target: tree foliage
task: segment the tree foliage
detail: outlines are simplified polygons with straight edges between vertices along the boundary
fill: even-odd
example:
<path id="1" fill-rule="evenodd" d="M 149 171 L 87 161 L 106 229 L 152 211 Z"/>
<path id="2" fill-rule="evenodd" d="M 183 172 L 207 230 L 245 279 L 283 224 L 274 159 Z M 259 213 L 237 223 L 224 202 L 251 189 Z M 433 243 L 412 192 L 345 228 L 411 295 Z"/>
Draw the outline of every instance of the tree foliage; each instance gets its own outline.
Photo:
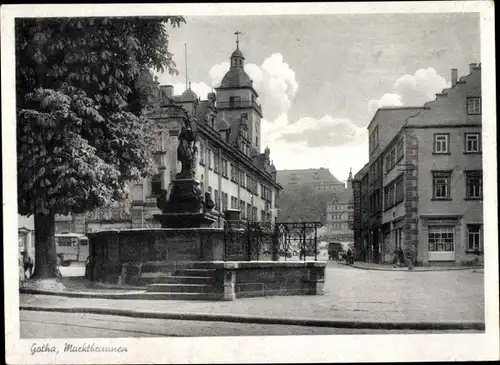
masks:
<path id="1" fill-rule="evenodd" d="M 279 217 L 280 215 L 280 221 L 318 221 L 324 224 L 326 223 L 327 203 L 335 200 L 336 196 L 335 192 L 325 191 L 316 191 L 312 185 L 301 185 L 295 188 L 287 187 L 280 193 L 278 204 L 280 207 Z"/>
<path id="2" fill-rule="evenodd" d="M 178 26 L 185 20 L 181 17 L 159 18 L 67 18 L 41 19 L 25 18 L 16 20 L 16 77 L 19 213 L 24 215 L 80 213 L 126 197 L 126 182 L 150 175 L 152 166 L 151 145 L 155 129 L 153 122 L 144 117 L 144 112 L 154 101 L 154 84 L 149 70 L 176 72 L 172 56 L 168 51 L 167 25 Z"/>
<path id="3" fill-rule="evenodd" d="M 149 107 L 153 107 L 158 94 L 150 70 L 176 72 L 172 56 L 168 51 L 167 26 L 178 26 L 185 20 L 181 17 L 145 18 L 24 18 L 16 20 L 16 90 L 18 178 L 18 212 L 23 215 L 35 215 L 35 277 L 59 277 L 54 239 L 55 214 L 77 214 L 115 203 L 127 196 L 127 183 L 153 173 L 152 144 L 155 137 L 155 124 L 144 116 Z"/>

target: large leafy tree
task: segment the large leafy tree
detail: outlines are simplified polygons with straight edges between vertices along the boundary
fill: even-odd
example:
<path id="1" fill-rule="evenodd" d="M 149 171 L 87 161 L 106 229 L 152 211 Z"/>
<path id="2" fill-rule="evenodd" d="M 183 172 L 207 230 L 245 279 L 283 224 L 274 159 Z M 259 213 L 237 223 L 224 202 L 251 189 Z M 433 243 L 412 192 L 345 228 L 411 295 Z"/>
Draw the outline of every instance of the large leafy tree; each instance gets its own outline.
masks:
<path id="1" fill-rule="evenodd" d="M 126 183 L 144 177 L 152 172 L 151 144 L 154 137 L 155 125 L 143 115 L 148 107 L 154 106 L 155 87 L 150 70 L 177 72 L 168 47 L 167 27 L 178 26 L 185 20 L 181 17 L 127 18 L 25 18 L 16 20 L 16 85 L 18 176 L 18 212 L 23 215 L 34 215 L 35 229 L 35 277 L 59 277 L 54 240 L 55 214 L 77 214 L 119 201 L 127 196 Z"/>

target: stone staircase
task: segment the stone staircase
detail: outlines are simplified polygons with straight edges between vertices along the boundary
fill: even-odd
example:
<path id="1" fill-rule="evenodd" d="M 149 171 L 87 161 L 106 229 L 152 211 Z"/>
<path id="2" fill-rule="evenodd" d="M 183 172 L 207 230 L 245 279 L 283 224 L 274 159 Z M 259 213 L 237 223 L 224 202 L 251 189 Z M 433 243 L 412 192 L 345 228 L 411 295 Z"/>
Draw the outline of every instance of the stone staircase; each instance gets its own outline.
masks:
<path id="1" fill-rule="evenodd" d="M 159 268 L 155 268 L 155 271 L 147 271 L 143 272 L 140 278 L 141 283 L 147 287 L 147 292 L 154 293 L 161 293 L 171 299 L 175 299 L 182 300 L 186 299 L 199 300 L 212 300 L 216 298 L 216 283 L 215 276 L 216 270 L 208 268 L 202 264 L 192 263 L 194 264 L 183 265 L 179 268 L 167 270 L 162 270 Z"/>

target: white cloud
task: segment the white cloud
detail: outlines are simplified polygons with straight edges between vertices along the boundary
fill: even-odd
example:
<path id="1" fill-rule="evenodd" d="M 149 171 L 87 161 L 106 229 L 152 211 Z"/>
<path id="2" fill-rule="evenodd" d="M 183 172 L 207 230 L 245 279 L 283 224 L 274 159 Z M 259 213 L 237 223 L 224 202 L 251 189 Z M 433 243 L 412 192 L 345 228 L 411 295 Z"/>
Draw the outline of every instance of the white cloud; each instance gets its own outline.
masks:
<path id="1" fill-rule="evenodd" d="M 271 151 L 271 158 L 278 169 L 293 169 L 326 167 L 340 180 L 346 179 L 351 167 L 354 173 L 361 169 L 367 159 L 366 136 L 366 130 L 355 125 L 349 120 L 336 118 L 326 115 L 319 119 L 308 117 L 301 118 L 297 123 L 290 124 L 286 114 L 282 114 L 272 122 L 263 119 L 262 127 L 263 146 L 269 146 Z"/>
<path id="2" fill-rule="evenodd" d="M 450 86 L 443 77 L 438 74 L 434 68 L 418 69 L 413 75 L 407 74 L 399 78 L 393 85 L 393 92 L 384 94 L 379 100 L 370 100 L 368 104 L 369 111 L 373 113 L 379 108 L 386 106 L 421 106 L 430 101 L 435 100 L 435 94 Z"/>
<path id="3" fill-rule="evenodd" d="M 230 66 L 229 62 L 222 62 L 224 63 L 217 64 L 213 66 L 212 67 L 209 71 L 210 76 L 212 81 L 212 87 L 216 87 L 220 86 L 220 84 L 224 76 L 228 71 L 230 67 Z"/>

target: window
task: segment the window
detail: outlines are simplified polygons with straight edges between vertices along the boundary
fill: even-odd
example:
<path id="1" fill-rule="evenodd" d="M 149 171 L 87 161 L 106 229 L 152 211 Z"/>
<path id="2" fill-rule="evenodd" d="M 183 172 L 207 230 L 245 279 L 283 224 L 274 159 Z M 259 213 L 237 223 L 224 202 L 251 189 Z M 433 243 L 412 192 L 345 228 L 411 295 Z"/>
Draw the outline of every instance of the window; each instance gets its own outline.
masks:
<path id="1" fill-rule="evenodd" d="M 248 202 L 247 205 L 247 218 L 250 220 L 252 220 L 252 208 L 250 204 Z"/>
<path id="2" fill-rule="evenodd" d="M 403 178 L 399 178 L 396 182 L 395 187 L 395 204 L 397 204 L 403 201 L 404 199 L 404 180 Z"/>
<path id="3" fill-rule="evenodd" d="M 471 98 L 467 98 L 467 111 L 469 115 L 477 115 L 481 114 L 481 98 L 479 97 L 469 97 Z"/>
<path id="4" fill-rule="evenodd" d="M 213 154 L 211 149 L 209 148 L 207 148 L 207 154 L 208 166 L 211 170 L 213 168 L 212 159 L 212 154 Z"/>
<path id="5" fill-rule="evenodd" d="M 236 182 L 238 182 L 238 178 L 237 171 L 238 171 L 235 165 L 231 164 L 231 181 L 238 183 Z"/>
<path id="6" fill-rule="evenodd" d="M 154 195 L 159 195 L 162 189 L 162 176 L 161 174 L 157 174 L 153 176 L 151 183 L 151 193 L 154 197 Z"/>
<path id="7" fill-rule="evenodd" d="M 438 133 L 434 134 L 434 153 L 437 154 L 445 154 L 449 153 L 449 134 L 436 134 Z"/>
<path id="8" fill-rule="evenodd" d="M 238 96 L 233 96 L 229 98 L 230 107 L 239 107 L 241 104 L 241 98 Z"/>
<path id="9" fill-rule="evenodd" d="M 232 196 L 231 197 L 231 209 L 238 209 L 238 201 L 236 197 Z"/>
<path id="10" fill-rule="evenodd" d="M 454 251 L 454 227 L 429 227 L 428 236 L 428 251 Z"/>
<path id="11" fill-rule="evenodd" d="M 466 199 L 482 199 L 482 171 L 466 171 Z"/>
<path id="12" fill-rule="evenodd" d="M 243 170 L 239 170 L 239 184 L 244 187 L 246 186 L 246 175 L 244 171 Z"/>
<path id="13" fill-rule="evenodd" d="M 223 176 L 227 178 L 228 176 L 228 161 L 222 158 L 221 159 L 222 165 L 221 172 Z"/>
<path id="14" fill-rule="evenodd" d="M 246 217 L 245 202 L 242 200 L 240 200 L 240 205 L 239 209 L 240 207 L 241 217 L 242 219 L 246 219 Z"/>
<path id="15" fill-rule="evenodd" d="M 384 192 L 385 202 L 384 200 L 385 209 L 387 209 L 391 208 L 394 204 L 394 195 L 395 185 L 393 184 L 388 185 L 390 186 L 385 187 Z"/>
<path id="16" fill-rule="evenodd" d="M 222 193 L 222 211 L 224 211 L 228 210 L 228 194 L 226 193 Z"/>
<path id="17" fill-rule="evenodd" d="M 433 199 L 450 199 L 450 186 L 451 172 L 445 171 L 433 171 Z"/>
<path id="18" fill-rule="evenodd" d="M 465 152 L 470 153 L 477 153 L 481 151 L 480 144 L 480 134 L 478 133 L 466 133 L 465 136 Z"/>
<path id="19" fill-rule="evenodd" d="M 252 207 L 252 219 L 253 221 L 257 221 L 257 207 Z"/>
<path id="20" fill-rule="evenodd" d="M 216 173 L 220 173 L 221 171 L 220 157 L 218 152 L 215 152 L 214 155 L 214 172 Z"/>
<path id="21" fill-rule="evenodd" d="M 219 192 L 216 188 L 215 190 L 215 210 L 220 211 L 220 205 Z"/>
<path id="22" fill-rule="evenodd" d="M 265 211 L 263 210 L 260 211 L 261 217 L 260 221 L 261 220 L 263 223 L 266 219 L 265 214 Z"/>
<path id="23" fill-rule="evenodd" d="M 205 163 L 205 147 L 203 142 L 200 142 L 200 162 L 199 160 L 200 165 L 204 165 Z"/>
<path id="24" fill-rule="evenodd" d="M 385 172 L 386 174 L 393 169 L 396 163 L 396 151 L 395 149 L 391 149 L 387 154 L 385 158 Z"/>
<path id="25" fill-rule="evenodd" d="M 467 250 L 470 251 L 481 251 L 481 226 L 479 225 L 468 225 L 468 239 Z"/>
<path id="26" fill-rule="evenodd" d="M 398 141 L 396 149 L 396 160 L 398 161 L 404 157 L 404 140 L 402 137 L 402 139 Z"/>

